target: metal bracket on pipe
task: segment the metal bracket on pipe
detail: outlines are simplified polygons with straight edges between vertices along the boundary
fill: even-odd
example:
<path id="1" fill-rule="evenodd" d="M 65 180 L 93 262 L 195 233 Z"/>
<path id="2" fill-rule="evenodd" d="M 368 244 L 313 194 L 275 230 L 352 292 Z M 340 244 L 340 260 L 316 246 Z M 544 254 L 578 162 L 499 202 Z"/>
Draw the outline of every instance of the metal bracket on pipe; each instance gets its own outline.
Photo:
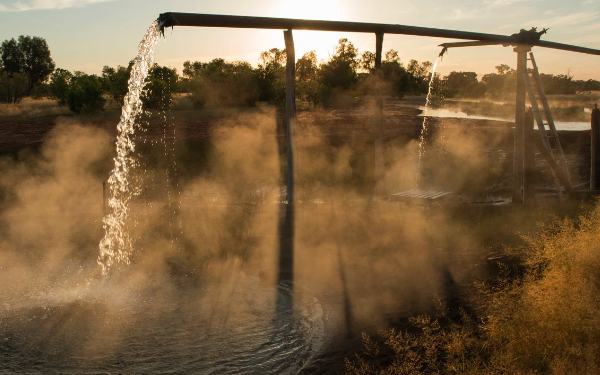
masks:
<path id="1" fill-rule="evenodd" d="M 449 48 L 464 47 L 499 45 L 506 47 L 510 46 L 527 45 L 531 46 L 536 45 L 540 42 L 541 35 L 546 34 L 549 29 L 545 28 L 538 32 L 536 27 L 534 27 L 529 30 L 521 29 L 519 33 L 512 34 L 510 37 L 513 41 L 508 43 L 485 41 L 471 41 L 463 42 L 445 43 L 438 45 L 443 48 L 439 56 L 442 57 L 447 52 Z"/>

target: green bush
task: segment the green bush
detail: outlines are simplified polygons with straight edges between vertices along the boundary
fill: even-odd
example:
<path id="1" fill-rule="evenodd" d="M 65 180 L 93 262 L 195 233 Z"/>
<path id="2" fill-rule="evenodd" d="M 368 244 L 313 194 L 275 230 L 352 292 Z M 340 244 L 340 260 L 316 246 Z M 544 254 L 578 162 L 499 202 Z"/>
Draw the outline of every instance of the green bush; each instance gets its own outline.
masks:
<path id="1" fill-rule="evenodd" d="M 155 109 L 164 110 L 169 108 L 173 101 L 173 94 L 176 90 L 179 78 L 175 69 L 160 66 L 156 64 L 150 69 L 142 101 L 144 105 L 147 109 Z"/>
<path id="2" fill-rule="evenodd" d="M 39 37 L 21 36 L 17 40 L 13 39 L 3 41 L 0 45 L 0 57 L 2 61 L 0 65 L 0 71 L 4 72 L 8 75 L 2 78 L 2 85 L 6 92 L 0 95 L 0 102 L 18 103 L 23 97 L 36 94 L 40 92 L 38 86 L 43 85 L 54 70 L 55 65 L 51 57 L 49 48 L 45 39 Z M 27 86 L 25 90 L 22 89 L 22 81 L 25 80 Z"/>
<path id="3" fill-rule="evenodd" d="M 119 106 L 123 104 L 124 98 L 128 91 L 128 82 L 133 62 L 130 62 L 128 66 L 129 67 L 119 66 L 116 69 L 105 65 L 102 71 L 102 84 L 103 88 L 116 102 Z"/>
<path id="4" fill-rule="evenodd" d="M 77 114 L 84 113 L 92 113 L 104 110 L 105 100 L 103 96 L 102 82 L 96 75 L 88 75 L 80 73 L 76 73 L 74 77 L 72 78 L 67 95 L 67 103 L 70 110 Z"/>
<path id="5" fill-rule="evenodd" d="M 72 73 L 66 70 L 58 68 L 51 76 L 50 82 L 48 85 L 48 94 L 50 98 L 57 100 L 59 106 L 63 106 L 67 104 L 69 88 L 70 83 L 73 76 Z"/>
<path id="6" fill-rule="evenodd" d="M 245 62 L 227 62 L 222 59 L 215 59 L 208 63 L 195 62 L 193 63 L 189 62 L 184 63 L 184 74 L 188 80 L 187 84 L 190 98 L 196 108 L 211 107 L 234 106 L 252 106 L 259 98 L 259 87 L 256 74 L 250 65 Z"/>
<path id="7" fill-rule="evenodd" d="M 18 73 L 11 73 L 4 71 L 0 71 L 0 102 L 5 103 L 19 103 L 29 92 L 29 86 L 27 77 L 25 75 Z"/>
<path id="8" fill-rule="evenodd" d="M 274 48 L 267 51 L 262 52 L 260 57 L 261 62 L 255 72 L 257 78 L 258 90 L 258 100 L 281 104 L 285 102 L 285 80 L 286 70 L 285 66 L 286 60 L 286 51 Z"/>

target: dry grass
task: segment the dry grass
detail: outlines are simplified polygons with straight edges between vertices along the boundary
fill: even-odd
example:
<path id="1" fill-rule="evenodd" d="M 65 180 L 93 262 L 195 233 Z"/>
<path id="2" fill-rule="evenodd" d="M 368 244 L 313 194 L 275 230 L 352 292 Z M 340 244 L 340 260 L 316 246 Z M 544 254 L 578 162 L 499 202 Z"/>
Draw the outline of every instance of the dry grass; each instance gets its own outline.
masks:
<path id="1" fill-rule="evenodd" d="M 24 98 L 19 104 L 10 104 L 0 103 L 0 117 L 16 119 L 24 119 L 48 116 L 67 115 L 71 112 L 65 107 L 59 107 L 55 100 L 45 99 Z"/>
<path id="2" fill-rule="evenodd" d="M 596 374 L 600 373 L 600 256 L 600 205 L 575 221 L 563 220 L 542 228 L 542 233 L 534 238 L 526 238 L 526 247 L 512 250 L 525 253 L 524 271 L 519 273 L 507 266 L 502 266 L 500 276 L 490 282 L 478 284 L 478 292 L 471 304 L 473 312 L 468 314 L 462 310 L 459 317 L 449 318 L 444 304 L 437 300 L 438 313 L 435 317 L 419 316 L 410 320 L 410 327 L 403 331 L 390 330 L 382 332 L 378 340 L 363 334 L 364 352 L 351 360 L 346 360 L 347 374 Z"/>

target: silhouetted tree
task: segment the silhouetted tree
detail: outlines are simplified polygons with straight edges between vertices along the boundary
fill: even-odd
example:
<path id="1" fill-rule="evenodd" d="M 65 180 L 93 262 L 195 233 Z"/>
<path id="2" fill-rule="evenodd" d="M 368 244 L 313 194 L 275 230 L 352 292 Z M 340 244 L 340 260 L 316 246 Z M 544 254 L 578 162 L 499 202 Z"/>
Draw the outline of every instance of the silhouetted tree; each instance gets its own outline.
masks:
<path id="1" fill-rule="evenodd" d="M 418 93 L 427 94 L 429 86 L 429 82 L 431 78 L 431 70 L 433 65 L 431 62 L 427 61 L 420 63 L 417 60 L 411 59 L 406 69 L 409 74 L 413 76 L 416 82 L 418 89 Z"/>
<path id="2" fill-rule="evenodd" d="M 495 67 L 498 73 L 490 73 L 483 76 L 481 80 L 486 86 L 486 93 L 493 97 L 497 97 L 508 94 L 512 94 L 516 88 L 516 71 L 505 64 L 502 64 Z"/>
<path id="3" fill-rule="evenodd" d="M 246 62 L 237 61 L 235 62 L 228 62 L 222 59 L 215 59 L 207 63 L 185 61 L 183 71 L 184 77 L 188 80 L 187 85 L 188 95 L 196 107 L 201 108 L 207 106 L 230 106 L 253 105 L 259 98 L 258 78 L 253 68 Z"/>
<path id="4" fill-rule="evenodd" d="M 486 84 L 478 82 L 476 72 L 458 72 L 454 71 L 444 78 L 446 82 L 447 95 L 450 97 L 458 96 L 469 97 L 480 97 L 484 96 L 486 89 Z"/>
<path id="5" fill-rule="evenodd" d="M 149 71 L 144 95 L 142 97 L 143 104 L 148 109 L 155 109 L 164 110 L 170 107 L 173 100 L 173 94 L 176 90 L 179 78 L 176 70 L 174 69 L 155 64 Z"/>
<path id="6" fill-rule="evenodd" d="M 318 67 L 317 64 L 317 57 L 315 51 L 311 51 L 304 54 L 296 63 L 296 81 L 298 82 L 309 81 L 317 78 Z"/>
<path id="7" fill-rule="evenodd" d="M 360 67 L 364 72 L 369 73 L 373 73 L 375 70 L 375 66 L 376 54 L 372 52 L 368 51 L 366 51 L 361 55 L 360 62 Z"/>
<path id="8" fill-rule="evenodd" d="M 133 61 L 131 61 L 127 67 L 119 66 L 116 69 L 108 66 L 104 66 L 102 72 L 102 85 L 104 90 L 108 92 L 111 97 L 116 101 L 118 105 L 122 105 L 124 98 L 128 91 L 128 82 L 130 77 L 131 69 L 133 65 Z"/>
<path id="9" fill-rule="evenodd" d="M 348 90 L 356 84 L 358 79 L 357 70 L 358 63 L 357 59 L 358 51 L 354 45 L 345 38 L 339 40 L 335 53 L 327 63 L 321 65 L 319 74 L 321 84 L 334 89 Z"/>
<path id="10" fill-rule="evenodd" d="M 73 74 L 67 70 L 57 68 L 53 74 L 51 75 L 50 82 L 48 86 L 48 94 L 50 98 L 57 100 L 59 106 L 63 106 L 67 104 L 68 95 L 70 83 L 73 76 Z"/>
<path id="11" fill-rule="evenodd" d="M 600 91 L 600 81 L 590 79 L 586 81 L 580 80 L 575 81 L 576 86 L 577 88 L 577 92 L 582 93 L 589 93 L 593 91 Z"/>
<path id="12" fill-rule="evenodd" d="M 0 71 L 0 102 L 5 103 L 19 103 L 28 94 L 29 90 L 28 80 L 25 75 L 18 73 L 9 73 L 5 71 Z"/>
<path id="13" fill-rule="evenodd" d="M 277 48 L 273 48 L 268 51 L 262 52 L 260 56 L 260 62 L 256 71 L 258 80 L 259 94 L 259 100 L 282 104 L 285 100 L 285 73 L 286 53 L 285 49 L 281 50 Z"/>
<path id="14" fill-rule="evenodd" d="M 15 74 L 23 74 L 27 79 L 27 95 L 32 92 L 35 86 L 47 80 L 50 74 L 54 71 L 55 65 L 51 57 L 49 48 L 44 38 L 37 37 L 21 36 L 16 40 L 14 39 L 6 40 L 1 44 L 0 49 L 3 66 L 3 70 L 11 76 Z"/>
<path id="15" fill-rule="evenodd" d="M 417 79 L 404 68 L 397 51 L 393 50 L 386 51 L 384 61 L 382 61 L 382 70 L 384 82 L 389 82 L 390 86 L 388 94 L 401 98 L 405 95 L 411 93 L 419 93 L 419 84 Z"/>
<path id="16" fill-rule="evenodd" d="M 323 99 L 323 89 L 318 80 L 318 74 L 319 68 L 317 65 L 317 57 L 315 51 L 311 51 L 304 54 L 296 63 L 296 94 L 299 99 L 303 99 L 314 105 L 322 103 Z"/>
<path id="17" fill-rule="evenodd" d="M 75 72 L 74 76 L 71 79 L 67 96 L 67 103 L 70 110 L 78 114 L 81 113 L 92 113 L 100 111 L 104 109 L 105 100 L 103 94 L 102 81 L 95 75 L 88 75 L 81 72 Z"/>
<path id="18" fill-rule="evenodd" d="M 554 75 L 541 73 L 540 76 L 545 93 L 549 95 L 556 94 L 564 94 L 562 95 L 575 94 L 576 92 L 576 84 L 573 80 L 573 76 L 569 74 L 563 75 L 565 74 Z"/>

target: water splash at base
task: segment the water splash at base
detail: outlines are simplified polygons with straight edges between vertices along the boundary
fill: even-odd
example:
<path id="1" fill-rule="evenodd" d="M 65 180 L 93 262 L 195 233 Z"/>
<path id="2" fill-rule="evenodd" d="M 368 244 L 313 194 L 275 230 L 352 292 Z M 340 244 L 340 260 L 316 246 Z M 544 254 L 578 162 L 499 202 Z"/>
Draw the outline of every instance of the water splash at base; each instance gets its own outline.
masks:
<path id="1" fill-rule="evenodd" d="M 114 160 L 115 164 L 108 180 L 110 187 L 110 196 L 108 204 L 110 209 L 110 213 L 103 218 L 103 226 L 106 234 L 99 244 L 100 253 L 97 261 L 102 268 L 102 274 L 107 275 L 112 265 L 120 263 L 129 264 L 132 251 L 132 239 L 125 226 L 129 210 L 129 204 L 132 197 L 136 195 L 136 190 L 131 185 L 128 179 L 130 171 L 135 167 L 135 160 L 132 154 L 136 150 L 132 137 L 135 132 L 135 122 L 142 111 L 142 104 L 141 97 L 149 70 L 153 63 L 154 49 L 161 35 L 159 24 L 156 20 L 148 29 L 138 47 L 138 53 L 131 70 L 131 74 L 128 83 L 128 92 L 124 99 L 120 121 L 117 127 L 118 131 L 116 143 L 117 155 Z"/>

